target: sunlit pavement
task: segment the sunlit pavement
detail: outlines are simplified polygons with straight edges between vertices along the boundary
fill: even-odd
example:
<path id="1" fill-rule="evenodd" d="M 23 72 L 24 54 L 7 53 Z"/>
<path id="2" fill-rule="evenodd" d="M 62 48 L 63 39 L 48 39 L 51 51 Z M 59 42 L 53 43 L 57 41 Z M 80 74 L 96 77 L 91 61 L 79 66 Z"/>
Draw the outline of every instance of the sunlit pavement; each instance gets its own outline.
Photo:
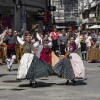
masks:
<path id="1" fill-rule="evenodd" d="M 20 81 L 16 81 L 16 77 L 18 65 L 14 65 L 11 72 L 7 71 L 7 66 L 0 66 L 0 100 L 100 100 L 100 63 L 90 63 L 84 62 L 86 70 L 86 77 L 85 75 L 86 80 L 82 82 L 82 81 L 77 82 L 76 86 L 73 86 L 71 82 L 69 85 L 64 84 L 66 83 L 66 79 L 61 79 L 56 76 L 44 77 L 40 79 L 37 80 L 38 84 L 37 83 L 37 88 L 33 88 L 29 86 L 29 81 L 27 80 Z"/>

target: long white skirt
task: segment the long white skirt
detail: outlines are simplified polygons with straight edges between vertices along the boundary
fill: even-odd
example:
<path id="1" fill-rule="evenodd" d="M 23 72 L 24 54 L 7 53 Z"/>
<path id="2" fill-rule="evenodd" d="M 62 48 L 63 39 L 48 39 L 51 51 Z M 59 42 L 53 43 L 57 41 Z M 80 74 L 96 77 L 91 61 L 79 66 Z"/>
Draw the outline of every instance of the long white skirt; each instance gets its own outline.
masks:
<path id="1" fill-rule="evenodd" d="M 74 72 L 75 76 L 75 78 L 84 78 L 85 76 L 85 69 L 82 59 L 81 61 L 81 57 L 76 53 L 71 53 L 70 56 L 72 57 L 71 62 Z"/>
<path id="2" fill-rule="evenodd" d="M 17 79 L 25 79 L 29 68 L 33 59 L 34 55 L 34 54 L 29 53 L 25 53 L 22 57 L 20 61 L 20 65 L 19 66 L 17 75 Z"/>

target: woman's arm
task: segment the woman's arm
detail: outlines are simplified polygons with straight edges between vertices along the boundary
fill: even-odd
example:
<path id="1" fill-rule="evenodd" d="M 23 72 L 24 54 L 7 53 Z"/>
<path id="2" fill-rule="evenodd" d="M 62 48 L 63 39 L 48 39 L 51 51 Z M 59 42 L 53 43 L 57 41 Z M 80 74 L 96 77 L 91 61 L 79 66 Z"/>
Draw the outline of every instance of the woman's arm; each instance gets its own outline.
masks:
<path id="1" fill-rule="evenodd" d="M 17 40 L 19 44 L 24 45 L 25 41 L 24 41 L 19 37 L 17 35 Z"/>
<path id="2" fill-rule="evenodd" d="M 39 46 L 39 42 L 38 41 L 33 44 L 33 48 L 37 48 Z"/>
<path id="3" fill-rule="evenodd" d="M 0 38 L 4 38 L 6 34 L 6 29 L 0 36 Z"/>
<path id="4" fill-rule="evenodd" d="M 40 41 L 42 39 L 38 33 L 37 34 L 37 39 Z"/>
<path id="5" fill-rule="evenodd" d="M 49 48 L 52 48 L 52 42 L 49 42 L 48 45 Z"/>

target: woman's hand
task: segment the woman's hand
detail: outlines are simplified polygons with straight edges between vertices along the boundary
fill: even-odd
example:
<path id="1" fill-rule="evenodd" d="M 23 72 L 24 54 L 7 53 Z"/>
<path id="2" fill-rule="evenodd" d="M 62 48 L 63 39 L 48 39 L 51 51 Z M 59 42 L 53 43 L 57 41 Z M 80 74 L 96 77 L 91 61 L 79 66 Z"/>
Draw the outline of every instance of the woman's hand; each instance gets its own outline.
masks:
<path id="1" fill-rule="evenodd" d="M 34 39 L 30 41 L 33 43 L 35 43 L 35 39 Z"/>

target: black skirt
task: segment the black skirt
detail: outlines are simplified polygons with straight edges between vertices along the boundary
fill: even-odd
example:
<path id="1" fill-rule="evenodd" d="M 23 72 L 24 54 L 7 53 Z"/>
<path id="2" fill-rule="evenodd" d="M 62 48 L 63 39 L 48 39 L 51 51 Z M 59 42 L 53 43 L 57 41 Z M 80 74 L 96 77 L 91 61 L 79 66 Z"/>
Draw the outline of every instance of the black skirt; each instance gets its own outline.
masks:
<path id="1" fill-rule="evenodd" d="M 36 80 L 34 79 L 40 78 L 45 76 L 54 75 L 55 74 L 52 68 L 49 64 L 44 61 L 40 60 L 38 57 L 34 56 L 34 57 L 31 64 L 27 74 L 27 79 L 32 80 Z"/>
<path id="2" fill-rule="evenodd" d="M 60 61 L 55 65 L 54 70 L 59 76 L 59 77 L 64 78 L 71 80 L 75 79 L 75 77 L 73 69 L 69 58 L 67 58 L 65 59 Z"/>

